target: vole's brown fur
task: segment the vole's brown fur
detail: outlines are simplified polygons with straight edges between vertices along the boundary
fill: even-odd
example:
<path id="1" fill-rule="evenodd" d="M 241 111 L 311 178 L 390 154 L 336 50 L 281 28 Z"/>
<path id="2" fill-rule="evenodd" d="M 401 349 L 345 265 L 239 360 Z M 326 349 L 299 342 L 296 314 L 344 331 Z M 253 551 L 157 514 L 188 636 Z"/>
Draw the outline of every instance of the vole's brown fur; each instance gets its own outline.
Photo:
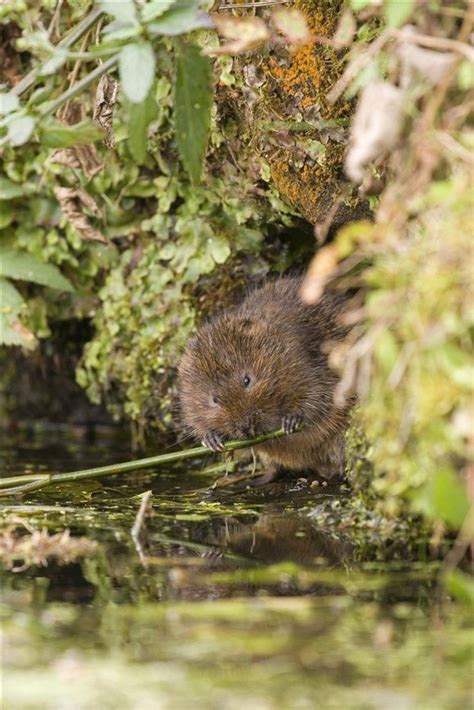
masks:
<path id="1" fill-rule="evenodd" d="M 240 306 L 225 311 L 200 328 L 188 344 L 179 365 L 180 401 L 184 422 L 194 435 L 214 450 L 219 450 L 224 440 L 267 432 L 282 426 L 291 433 L 302 423 L 303 429 L 281 439 L 261 444 L 254 448 L 265 462 L 275 468 L 308 472 L 326 478 L 342 475 L 344 463 L 344 436 L 350 405 L 338 409 L 334 403 L 334 392 L 339 379 L 337 373 L 329 367 L 325 344 L 342 339 L 346 331 L 339 317 L 347 299 L 343 294 L 327 292 L 316 306 L 308 306 L 302 302 L 299 295 L 300 279 L 288 277 L 272 282 L 250 294 Z"/>

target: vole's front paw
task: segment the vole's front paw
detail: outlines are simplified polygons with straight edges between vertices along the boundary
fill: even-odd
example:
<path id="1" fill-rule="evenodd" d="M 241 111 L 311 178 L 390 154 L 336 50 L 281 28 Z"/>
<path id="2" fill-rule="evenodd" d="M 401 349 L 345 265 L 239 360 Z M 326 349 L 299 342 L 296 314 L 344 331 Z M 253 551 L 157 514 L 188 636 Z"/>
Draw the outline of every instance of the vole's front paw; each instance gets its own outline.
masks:
<path id="1" fill-rule="evenodd" d="M 220 452 L 224 451 L 224 443 L 221 438 L 216 432 L 210 431 L 205 436 L 202 441 L 203 445 L 215 452 Z"/>
<path id="2" fill-rule="evenodd" d="M 282 418 L 282 427 L 286 434 L 290 434 L 295 432 L 299 430 L 303 423 L 303 416 L 294 413 L 286 415 Z"/>

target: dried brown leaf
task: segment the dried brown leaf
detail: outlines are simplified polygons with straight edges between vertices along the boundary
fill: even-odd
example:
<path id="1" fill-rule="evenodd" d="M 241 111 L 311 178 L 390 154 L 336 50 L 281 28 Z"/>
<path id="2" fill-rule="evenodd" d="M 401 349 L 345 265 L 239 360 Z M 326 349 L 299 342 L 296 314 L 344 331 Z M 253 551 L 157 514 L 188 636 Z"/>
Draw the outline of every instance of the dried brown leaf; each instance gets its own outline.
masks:
<path id="1" fill-rule="evenodd" d="M 313 41 L 313 36 L 307 22 L 305 15 L 299 10 L 295 8 L 281 8 L 273 12 L 272 18 L 274 25 L 278 32 L 283 35 L 287 43 L 294 45 L 302 45 L 307 44 Z"/>
<path id="2" fill-rule="evenodd" d="M 68 529 L 52 535 L 45 530 L 37 530 L 19 518 L 16 524 L 9 525 L 0 533 L 0 557 L 5 568 L 20 571 L 33 565 L 40 566 L 47 566 L 49 559 L 54 559 L 60 564 L 68 564 L 95 551 L 97 543 L 85 537 L 72 538 Z M 28 534 L 19 533 L 17 525 L 22 525 L 27 528 Z"/>
<path id="3" fill-rule="evenodd" d="M 415 72 L 419 72 L 432 84 L 438 84 L 452 67 L 457 60 L 457 55 L 453 52 L 442 52 L 431 49 L 422 48 L 412 41 L 416 36 L 415 28 L 407 26 L 399 34 L 399 40 L 397 44 L 397 53 L 401 61 L 405 83 L 409 82 Z"/>
<path id="4" fill-rule="evenodd" d="M 60 122 L 69 126 L 81 122 L 86 116 L 84 105 L 76 101 L 68 101 L 58 110 L 57 117 Z"/>
<path id="5" fill-rule="evenodd" d="M 364 89 L 360 98 L 351 128 L 351 145 L 345 161 L 345 171 L 350 179 L 358 183 L 362 182 L 366 166 L 371 162 L 382 158 L 394 148 L 400 136 L 403 120 L 404 91 L 388 82 L 378 81 L 368 84 Z"/>
<path id="6" fill-rule="evenodd" d="M 69 222 L 80 234 L 83 239 L 93 241 L 99 241 L 104 243 L 107 241 L 104 235 L 90 224 L 88 217 L 83 213 L 83 209 L 87 209 L 98 217 L 103 217 L 95 201 L 84 189 L 80 188 L 62 187 L 58 186 L 54 188 L 54 192 L 60 204 L 64 215 Z"/>
<path id="7" fill-rule="evenodd" d="M 23 339 L 28 343 L 29 347 L 32 347 L 36 340 L 34 334 L 22 323 L 18 319 L 13 321 L 9 322 L 9 327 L 19 335 Z"/>
<path id="8" fill-rule="evenodd" d="M 117 97 L 118 83 L 112 76 L 106 74 L 101 77 L 97 89 L 93 118 L 106 132 L 106 137 L 104 140 L 105 145 L 111 149 L 115 146 L 115 138 L 112 125 L 114 109 Z"/>
<path id="9" fill-rule="evenodd" d="M 220 35 L 229 41 L 217 48 L 207 49 L 202 53 L 210 56 L 229 55 L 237 55 L 257 48 L 269 39 L 270 33 L 263 20 L 257 17 L 239 17 L 220 15 L 216 15 L 214 18 L 215 25 Z"/>
<path id="10" fill-rule="evenodd" d="M 312 304 L 317 303 L 322 294 L 327 283 L 337 266 L 338 258 L 336 247 L 333 243 L 319 250 L 313 258 L 309 266 L 301 287 L 300 294 L 303 301 L 308 304 Z"/>
<path id="11" fill-rule="evenodd" d="M 94 144 L 84 144 L 56 150 L 51 157 L 52 161 L 72 168 L 82 170 L 89 180 L 103 168 L 103 164 L 98 155 L 96 148 Z M 67 126 L 73 126 L 85 119 L 86 113 L 84 106 L 77 102 L 66 102 L 59 111 L 57 116 L 61 123 Z"/>
<path id="12" fill-rule="evenodd" d="M 90 179 L 103 169 L 104 165 L 100 159 L 94 144 L 88 145 L 80 145 L 69 148 L 59 149 L 51 156 L 51 161 L 69 167 L 82 170 L 86 177 Z"/>

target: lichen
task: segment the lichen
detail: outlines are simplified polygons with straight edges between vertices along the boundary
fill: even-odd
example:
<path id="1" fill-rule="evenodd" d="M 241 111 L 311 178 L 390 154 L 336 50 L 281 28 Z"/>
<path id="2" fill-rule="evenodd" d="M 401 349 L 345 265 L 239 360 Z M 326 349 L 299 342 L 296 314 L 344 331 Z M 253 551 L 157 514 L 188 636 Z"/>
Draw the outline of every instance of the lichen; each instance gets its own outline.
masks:
<path id="1" fill-rule="evenodd" d="M 287 200 L 310 222 L 315 223 L 323 220 L 341 193 L 342 165 L 346 139 L 344 125 L 351 113 L 351 103 L 342 99 L 331 105 L 325 95 L 340 75 L 342 59 L 333 48 L 312 41 L 292 53 L 270 55 L 264 66 L 267 79 L 265 94 L 274 112 L 283 119 L 307 123 L 310 129 L 303 140 L 293 139 L 288 147 L 280 147 L 270 152 L 268 158 L 272 179 L 282 196 Z M 329 37 L 333 34 L 340 10 L 340 2 L 315 3 L 310 0 L 298 0 L 295 4 L 304 14 L 312 33 L 319 37 Z M 314 154 L 320 150 L 316 161 Z"/>

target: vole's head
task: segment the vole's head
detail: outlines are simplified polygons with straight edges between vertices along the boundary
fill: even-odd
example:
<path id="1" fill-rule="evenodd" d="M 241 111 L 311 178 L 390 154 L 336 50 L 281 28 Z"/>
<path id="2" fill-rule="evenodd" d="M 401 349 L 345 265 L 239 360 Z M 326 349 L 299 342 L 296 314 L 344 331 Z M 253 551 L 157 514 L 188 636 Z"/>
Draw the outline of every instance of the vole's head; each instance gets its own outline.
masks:
<path id="1" fill-rule="evenodd" d="M 302 368 L 301 355 L 296 345 L 269 324 L 228 313 L 203 326 L 189 342 L 179 365 L 180 401 L 184 422 L 200 440 L 211 430 L 225 438 L 239 438 L 265 433 L 281 426 L 282 417 L 302 406 L 307 395 L 307 388 Z"/>

